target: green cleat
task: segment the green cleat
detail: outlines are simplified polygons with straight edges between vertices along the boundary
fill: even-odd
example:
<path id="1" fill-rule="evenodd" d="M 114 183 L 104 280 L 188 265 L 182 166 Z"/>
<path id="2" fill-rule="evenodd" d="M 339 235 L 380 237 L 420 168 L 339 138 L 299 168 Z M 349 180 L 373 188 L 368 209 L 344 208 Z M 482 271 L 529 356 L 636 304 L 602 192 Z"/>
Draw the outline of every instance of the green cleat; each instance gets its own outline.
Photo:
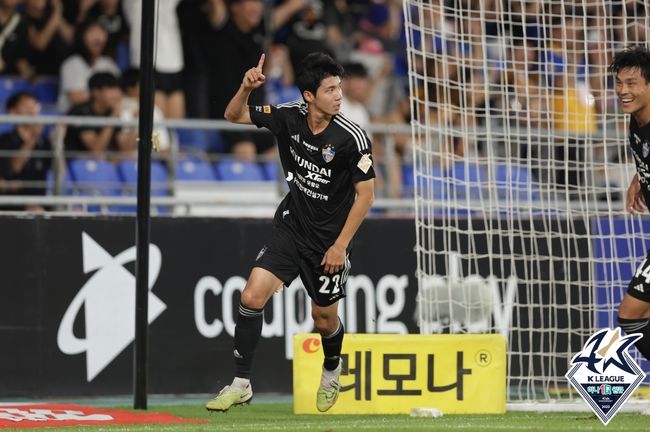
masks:
<path id="1" fill-rule="evenodd" d="M 209 401 L 206 405 L 206 410 L 213 411 L 224 412 L 233 406 L 236 405 L 248 404 L 251 400 L 253 396 L 252 388 L 250 384 L 243 390 L 229 386 L 225 386 L 216 397 Z"/>
<path id="2" fill-rule="evenodd" d="M 319 412 L 327 412 L 336 402 L 339 394 L 340 386 L 339 379 L 342 369 L 342 360 L 336 369 L 332 371 L 323 370 L 323 374 L 321 378 L 321 383 L 318 389 L 317 394 L 316 405 Z"/>

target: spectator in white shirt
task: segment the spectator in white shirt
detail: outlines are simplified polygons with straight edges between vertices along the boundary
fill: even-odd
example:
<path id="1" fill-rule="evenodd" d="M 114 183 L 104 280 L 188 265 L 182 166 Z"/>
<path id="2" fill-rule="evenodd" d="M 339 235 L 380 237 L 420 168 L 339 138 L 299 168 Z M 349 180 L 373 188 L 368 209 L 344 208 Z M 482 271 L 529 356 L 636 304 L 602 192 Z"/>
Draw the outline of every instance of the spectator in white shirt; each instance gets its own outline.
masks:
<path id="1" fill-rule="evenodd" d="M 119 75 L 120 71 L 113 59 L 104 55 L 108 34 L 100 22 L 92 21 L 84 26 L 79 34 L 77 52 L 65 60 L 61 66 L 60 75 L 60 90 L 58 102 L 58 107 L 61 112 L 67 112 L 70 107 L 88 101 L 90 97 L 87 83 L 90 77 L 97 72 L 109 72 L 115 75 Z"/>

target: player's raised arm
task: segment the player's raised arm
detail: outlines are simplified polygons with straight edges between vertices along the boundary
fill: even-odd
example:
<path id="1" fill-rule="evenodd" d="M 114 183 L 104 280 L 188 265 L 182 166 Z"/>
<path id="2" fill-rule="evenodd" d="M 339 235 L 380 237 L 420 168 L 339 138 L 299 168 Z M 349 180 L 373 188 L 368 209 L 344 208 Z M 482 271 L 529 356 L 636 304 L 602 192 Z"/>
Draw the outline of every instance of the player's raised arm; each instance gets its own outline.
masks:
<path id="1" fill-rule="evenodd" d="M 240 87 L 227 106 L 224 114 L 224 118 L 232 123 L 245 124 L 253 124 L 250 115 L 248 108 L 248 99 L 252 91 L 262 86 L 266 79 L 262 71 L 265 58 L 265 54 L 262 54 L 257 66 L 250 69 L 245 73 Z"/>

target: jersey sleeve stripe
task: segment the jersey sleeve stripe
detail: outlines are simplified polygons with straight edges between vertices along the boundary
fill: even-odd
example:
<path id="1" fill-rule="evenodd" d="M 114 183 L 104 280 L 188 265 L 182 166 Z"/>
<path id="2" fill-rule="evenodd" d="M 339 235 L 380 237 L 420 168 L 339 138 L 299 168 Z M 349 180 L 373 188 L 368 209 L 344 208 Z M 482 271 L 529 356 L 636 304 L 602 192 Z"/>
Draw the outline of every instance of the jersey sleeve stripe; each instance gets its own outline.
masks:
<path id="1" fill-rule="evenodd" d="M 358 150 L 361 151 L 368 148 L 367 143 L 362 131 L 358 126 L 354 127 L 354 125 L 348 120 L 338 115 L 334 117 L 334 121 L 338 124 L 352 135 L 356 141 Z"/>
<path id="2" fill-rule="evenodd" d="M 292 101 L 294 102 L 290 102 L 279 104 L 278 103 L 277 108 L 291 108 L 295 107 L 302 108 L 302 107 L 304 104 L 303 102 L 297 101 Z"/>
<path id="3" fill-rule="evenodd" d="M 352 129 L 356 131 L 361 140 L 361 146 L 360 150 L 363 150 L 369 148 L 368 143 L 363 130 L 356 124 L 348 119 L 344 116 L 340 114 L 336 116 L 338 117 L 340 121 L 344 122 L 349 125 Z"/>

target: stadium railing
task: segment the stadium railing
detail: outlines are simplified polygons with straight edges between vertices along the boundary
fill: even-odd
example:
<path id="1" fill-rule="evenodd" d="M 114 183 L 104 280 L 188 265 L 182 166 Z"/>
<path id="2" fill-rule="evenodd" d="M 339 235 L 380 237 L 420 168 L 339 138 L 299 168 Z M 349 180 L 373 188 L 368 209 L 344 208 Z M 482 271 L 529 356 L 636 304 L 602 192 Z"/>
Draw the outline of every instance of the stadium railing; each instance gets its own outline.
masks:
<path id="1" fill-rule="evenodd" d="M 156 122 L 153 129 L 162 128 L 172 131 L 170 148 L 165 153 L 152 151 L 152 159 L 164 162 L 168 172 L 166 184 L 151 185 L 158 189 L 165 188 L 168 192 L 152 195 L 153 214 L 168 213 L 188 215 L 231 215 L 272 216 L 273 210 L 286 191 L 286 186 L 278 168 L 269 165 L 280 162 L 259 158 L 259 162 L 265 181 L 226 181 L 210 178 L 187 179 L 187 173 L 175 173 L 183 161 L 208 163 L 215 173 L 218 164 L 233 157 L 229 154 L 210 151 L 204 147 L 213 145 L 220 146 L 219 132 L 245 130 L 257 133 L 269 133 L 252 126 L 235 125 L 223 120 L 184 119 Z M 64 140 L 66 128 L 70 126 L 114 126 L 122 128 L 137 128 L 137 121 L 127 121 L 112 117 L 90 117 L 46 115 L 34 116 L 0 115 L 0 126 L 20 124 L 43 124 L 50 130 L 49 135 L 52 145 L 52 151 L 33 152 L 32 157 L 51 157 L 53 162 L 48 184 L 25 184 L 44 190 L 43 195 L 0 195 L 0 207 L 5 209 L 17 206 L 40 205 L 52 211 L 110 213 L 133 213 L 136 197 L 128 193 L 126 178 L 120 184 L 98 184 L 86 181 L 77 181 L 70 175 L 69 162 L 75 158 L 88 158 L 88 154 L 65 151 Z M 394 171 L 381 169 L 383 180 L 378 187 L 374 210 L 380 213 L 412 214 L 413 205 L 411 198 L 399 196 L 400 192 L 393 190 L 395 183 L 402 180 L 392 178 Z M 410 125 L 374 124 L 366 128 L 369 134 L 382 135 L 384 160 L 381 165 L 399 164 L 393 134 L 411 134 Z M 10 158 L 16 152 L 0 149 L 0 158 Z M 188 140 L 188 145 L 181 144 L 179 138 Z M 117 186 L 124 193 L 114 193 Z M 112 192 L 103 194 L 102 187 Z"/>

